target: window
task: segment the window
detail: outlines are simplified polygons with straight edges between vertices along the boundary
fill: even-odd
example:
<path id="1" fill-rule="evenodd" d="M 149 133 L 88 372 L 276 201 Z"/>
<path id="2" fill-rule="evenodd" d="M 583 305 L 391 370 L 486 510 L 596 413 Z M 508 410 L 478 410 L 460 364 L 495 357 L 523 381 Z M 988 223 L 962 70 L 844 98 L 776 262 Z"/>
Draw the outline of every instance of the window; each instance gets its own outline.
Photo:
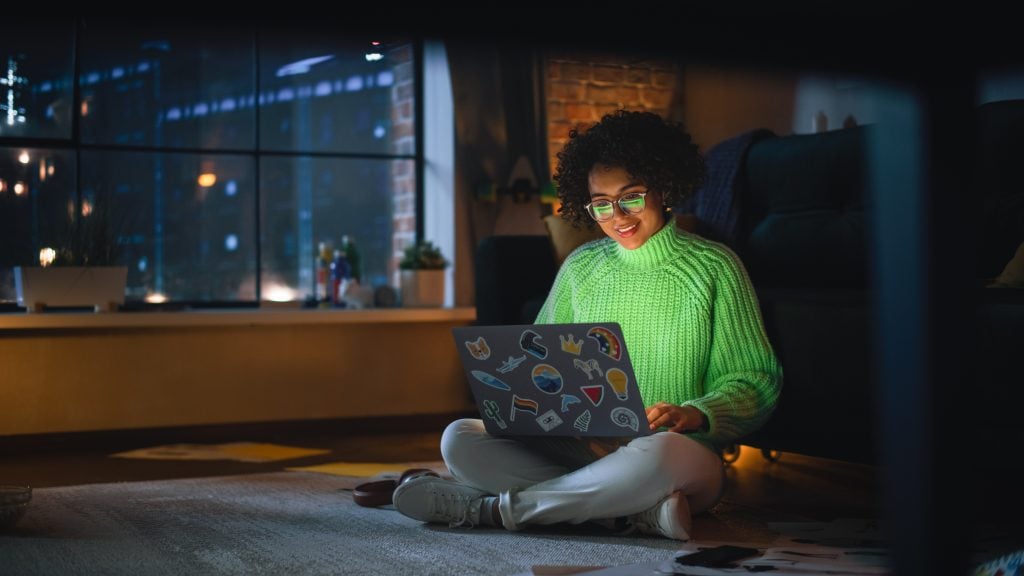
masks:
<path id="1" fill-rule="evenodd" d="M 364 283 L 393 284 L 403 240 L 416 226 L 417 167 L 423 160 L 416 140 L 417 52 L 409 39 L 354 37 L 338 31 L 319 32 L 306 28 L 162 26 L 91 19 L 84 21 L 22 27 L 0 24 L 0 58 L 8 67 L 0 91 L 0 164 L 0 300 L 12 298 L 11 267 L 35 264 L 40 249 L 62 243 L 60 231 L 70 217 L 88 218 L 92 208 L 105 207 L 119 242 L 121 263 L 128 266 L 128 300 L 216 305 L 267 300 L 307 300 L 314 295 L 314 262 L 320 242 L 337 245 L 347 236 L 360 250 Z"/>

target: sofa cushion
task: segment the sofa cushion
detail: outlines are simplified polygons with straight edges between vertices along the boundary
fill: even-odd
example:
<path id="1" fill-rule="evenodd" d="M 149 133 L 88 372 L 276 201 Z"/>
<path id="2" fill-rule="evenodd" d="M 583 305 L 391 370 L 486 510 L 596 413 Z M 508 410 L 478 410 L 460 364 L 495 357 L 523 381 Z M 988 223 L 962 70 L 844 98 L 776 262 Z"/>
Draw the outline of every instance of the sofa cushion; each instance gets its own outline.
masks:
<path id="1" fill-rule="evenodd" d="M 744 198 L 746 208 L 738 249 L 755 283 L 764 286 L 835 288 L 864 287 L 866 273 L 864 148 L 873 128 L 866 126 L 810 135 L 796 135 L 764 139 L 753 145 L 748 154 Z"/>
<path id="2" fill-rule="evenodd" d="M 551 214 L 543 218 L 554 252 L 556 265 L 560 266 L 572 251 L 589 241 L 606 237 L 599 227 L 590 228 L 582 227 L 575 227 L 559 215 Z"/>

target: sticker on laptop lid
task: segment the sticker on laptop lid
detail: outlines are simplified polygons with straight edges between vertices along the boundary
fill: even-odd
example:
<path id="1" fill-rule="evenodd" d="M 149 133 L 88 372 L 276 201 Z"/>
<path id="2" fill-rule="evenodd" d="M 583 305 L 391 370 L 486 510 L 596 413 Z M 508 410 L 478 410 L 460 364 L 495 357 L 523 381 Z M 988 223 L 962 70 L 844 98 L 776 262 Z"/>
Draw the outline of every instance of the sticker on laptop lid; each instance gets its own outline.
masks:
<path id="1" fill-rule="evenodd" d="M 625 372 L 618 368 L 610 368 L 605 375 L 607 381 L 615 393 L 618 399 L 624 401 L 628 400 L 628 377 Z"/>
<path id="2" fill-rule="evenodd" d="M 635 413 L 627 408 L 623 407 L 616 407 L 611 411 L 610 415 L 612 422 L 621 427 L 629 428 L 635 432 L 637 432 L 639 428 L 639 419 Z"/>
<path id="3" fill-rule="evenodd" d="M 522 334 L 520 338 L 520 346 L 522 350 L 535 356 L 540 359 L 545 359 L 548 354 L 548 348 L 536 342 L 542 338 L 537 332 L 527 329 Z"/>
<path id="4" fill-rule="evenodd" d="M 549 410 L 536 419 L 537 424 L 546 432 L 549 432 L 558 426 L 563 423 L 562 419 L 556 414 L 554 410 Z"/>
<path id="5" fill-rule="evenodd" d="M 526 356 L 523 355 L 518 357 L 509 356 L 507 360 L 503 361 L 502 365 L 496 370 L 500 373 L 505 374 L 514 370 L 526 360 Z"/>
<path id="6" fill-rule="evenodd" d="M 622 350 L 622 346 L 620 341 L 614 332 L 604 327 L 597 326 L 590 329 L 587 333 L 587 337 L 594 339 L 597 343 L 600 352 L 605 355 L 617 361 L 621 360 Z"/>
<path id="7" fill-rule="evenodd" d="M 490 357 L 491 351 L 489 346 L 483 336 L 479 336 L 476 341 L 465 341 L 464 343 L 471 356 L 477 360 L 485 360 Z"/>
<path id="8" fill-rule="evenodd" d="M 580 389 L 582 391 L 595 407 L 600 406 L 604 396 L 604 389 L 603 385 L 590 385 L 588 386 L 581 386 Z"/>
<path id="9" fill-rule="evenodd" d="M 531 377 L 536 387 L 541 391 L 547 394 L 557 394 L 563 389 L 563 378 L 559 371 L 551 365 L 542 363 L 535 366 L 532 371 Z"/>
<path id="10" fill-rule="evenodd" d="M 507 384 L 499 379 L 483 371 L 477 370 L 472 370 L 471 373 L 477 380 L 490 387 L 504 391 L 510 391 L 511 387 Z"/>
<path id="11" fill-rule="evenodd" d="M 559 337 L 561 344 L 561 350 L 567 353 L 579 356 L 582 350 L 583 341 L 575 339 L 574 335 L 569 334 L 568 337 L 560 335 Z"/>
<path id="12" fill-rule="evenodd" d="M 539 406 L 537 402 L 531 399 L 522 398 L 514 394 L 510 414 L 510 420 L 515 422 L 515 416 L 517 411 L 527 412 L 535 416 L 538 414 Z"/>
<path id="13" fill-rule="evenodd" d="M 488 399 L 482 402 L 484 409 L 484 415 L 495 422 L 501 430 L 507 429 L 507 424 L 501 416 L 499 407 L 496 401 Z"/>
<path id="14" fill-rule="evenodd" d="M 595 371 L 600 377 L 604 374 L 596 359 L 592 358 L 585 361 L 577 358 L 573 360 L 574 367 L 585 373 L 589 380 L 593 380 Z"/>

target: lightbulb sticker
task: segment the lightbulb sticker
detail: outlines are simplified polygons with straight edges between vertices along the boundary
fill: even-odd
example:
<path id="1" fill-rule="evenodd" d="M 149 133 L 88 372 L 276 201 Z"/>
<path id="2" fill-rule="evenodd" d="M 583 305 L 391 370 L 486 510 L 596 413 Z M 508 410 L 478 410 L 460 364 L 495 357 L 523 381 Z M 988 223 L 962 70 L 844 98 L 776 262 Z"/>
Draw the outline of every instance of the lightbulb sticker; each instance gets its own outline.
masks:
<path id="1" fill-rule="evenodd" d="M 628 377 L 625 372 L 617 368 L 613 368 L 608 370 L 605 376 L 606 380 L 609 384 L 619 400 L 624 401 L 628 400 Z"/>

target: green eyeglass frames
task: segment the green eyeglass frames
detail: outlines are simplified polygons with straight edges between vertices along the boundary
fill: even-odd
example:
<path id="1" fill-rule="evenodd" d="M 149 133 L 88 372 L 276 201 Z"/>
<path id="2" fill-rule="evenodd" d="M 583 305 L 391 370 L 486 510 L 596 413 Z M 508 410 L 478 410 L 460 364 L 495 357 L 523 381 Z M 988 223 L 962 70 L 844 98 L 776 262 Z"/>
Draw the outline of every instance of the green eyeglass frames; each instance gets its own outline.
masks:
<path id="1" fill-rule="evenodd" d="M 614 208 L 617 204 L 619 209 L 623 214 L 633 215 L 641 213 L 645 208 L 645 197 L 648 192 L 633 192 L 625 194 L 616 200 L 598 200 L 585 205 L 585 207 L 590 215 L 595 221 L 602 222 L 608 221 L 614 217 Z"/>

